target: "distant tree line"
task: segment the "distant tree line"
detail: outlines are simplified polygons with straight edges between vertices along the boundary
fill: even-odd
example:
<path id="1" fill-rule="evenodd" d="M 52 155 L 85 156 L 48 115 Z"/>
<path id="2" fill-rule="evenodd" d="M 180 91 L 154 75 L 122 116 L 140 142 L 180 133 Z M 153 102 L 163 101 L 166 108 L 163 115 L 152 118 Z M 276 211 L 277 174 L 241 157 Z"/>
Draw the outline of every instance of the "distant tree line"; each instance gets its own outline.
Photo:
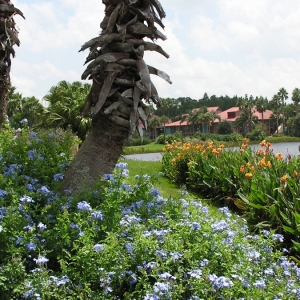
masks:
<path id="1" fill-rule="evenodd" d="M 189 97 L 169 98 L 161 98 L 161 107 L 148 106 L 147 112 L 149 128 L 164 127 L 170 120 L 175 121 L 186 121 L 193 126 L 199 124 L 204 124 L 208 125 L 219 117 L 214 113 L 208 111 L 207 107 L 218 107 L 223 111 L 235 106 L 240 108 L 241 113 L 234 125 L 243 129 L 244 132 L 250 132 L 257 128 L 257 120 L 253 113 L 254 109 L 262 114 L 263 119 L 265 110 L 271 110 L 273 113 L 271 120 L 273 128 L 278 128 L 279 124 L 282 124 L 286 130 L 285 134 L 296 136 L 300 136 L 300 116 L 299 112 L 300 94 L 300 88 L 294 88 L 291 97 L 292 103 L 286 103 L 289 98 L 286 90 L 282 88 L 269 100 L 261 96 L 255 97 L 246 95 L 241 97 L 217 96 L 213 95 L 209 97 L 206 92 L 201 99 L 196 100 Z M 85 117 L 80 116 L 78 112 L 85 100 L 90 88 L 90 84 L 76 81 L 72 83 L 65 81 L 61 81 L 55 86 L 51 87 L 48 94 L 43 98 L 43 102 L 47 103 L 46 108 L 36 97 L 24 97 L 17 91 L 15 87 L 11 87 L 9 91 L 7 105 L 7 116 L 10 126 L 17 129 L 23 119 L 27 119 L 29 126 L 33 128 L 70 128 L 83 141 L 91 126 L 91 119 L 89 116 Z M 264 131 L 263 122 L 261 122 L 261 130 Z M 229 124 L 223 124 L 227 128 Z"/>

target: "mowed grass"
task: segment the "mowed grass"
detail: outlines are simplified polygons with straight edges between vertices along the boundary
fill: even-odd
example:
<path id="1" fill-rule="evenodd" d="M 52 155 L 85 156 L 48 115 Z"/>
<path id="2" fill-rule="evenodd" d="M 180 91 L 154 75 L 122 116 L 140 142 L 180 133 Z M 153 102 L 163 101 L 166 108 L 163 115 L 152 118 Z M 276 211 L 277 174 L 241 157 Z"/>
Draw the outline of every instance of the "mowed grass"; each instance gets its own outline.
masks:
<path id="1" fill-rule="evenodd" d="M 125 155 L 134 154 L 149 153 L 153 153 L 162 152 L 162 151 L 165 146 L 166 145 L 151 143 L 150 144 L 137 146 L 129 146 L 124 148 L 123 153 Z"/>
<path id="2" fill-rule="evenodd" d="M 161 195 L 165 198 L 176 197 L 176 198 L 181 196 L 180 190 L 181 191 L 180 187 L 171 182 L 167 177 L 163 176 L 162 171 L 162 166 L 161 162 L 144 161 L 130 160 L 122 159 L 122 162 L 124 162 L 128 163 L 128 168 L 131 177 L 138 175 L 142 176 L 147 174 L 153 177 L 157 178 L 158 182 L 157 187 L 161 192 Z"/>

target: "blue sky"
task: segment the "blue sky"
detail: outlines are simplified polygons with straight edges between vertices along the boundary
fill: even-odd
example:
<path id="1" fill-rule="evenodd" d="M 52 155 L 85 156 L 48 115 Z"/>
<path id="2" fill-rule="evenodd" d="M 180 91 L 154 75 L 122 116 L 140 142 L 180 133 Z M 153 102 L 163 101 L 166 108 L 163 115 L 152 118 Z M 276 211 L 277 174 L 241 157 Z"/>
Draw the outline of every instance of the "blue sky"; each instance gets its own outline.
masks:
<path id="1" fill-rule="evenodd" d="M 169 60 L 157 53 L 147 53 L 145 58 L 146 62 L 168 73 L 173 81 L 172 86 L 158 78 L 152 78 L 161 97 L 190 97 L 199 100 L 206 91 L 209 96 L 216 95 L 242 96 L 246 94 L 271 98 L 281 87 L 285 87 L 290 95 L 295 87 L 300 87 L 300 0 L 250 0 L 246 1 L 236 0 L 160 0 L 167 16 L 162 22 L 166 25 L 164 34 L 169 38 L 165 41 L 157 41 L 170 55 Z M 53 1 L 35 0 L 14 0 L 14 5 L 23 11 L 26 21 L 16 15 L 15 20 L 20 28 L 21 47 L 15 49 L 17 55 L 13 62 L 11 75 L 12 83 L 24 96 L 35 96 L 40 99 L 47 94 L 49 90 L 61 80 L 74 81 L 79 80 L 84 70 L 83 64 L 89 51 L 77 53 L 82 44 L 101 33 L 99 26 L 104 14 L 104 7 L 101 0 L 57 0 Z"/>

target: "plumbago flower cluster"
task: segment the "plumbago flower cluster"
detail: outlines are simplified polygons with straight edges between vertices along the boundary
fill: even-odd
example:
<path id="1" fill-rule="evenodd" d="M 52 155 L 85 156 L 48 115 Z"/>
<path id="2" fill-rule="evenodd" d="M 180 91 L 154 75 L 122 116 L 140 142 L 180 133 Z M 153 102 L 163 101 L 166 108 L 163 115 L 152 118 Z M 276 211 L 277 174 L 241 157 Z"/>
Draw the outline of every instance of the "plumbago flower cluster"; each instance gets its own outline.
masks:
<path id="1" fill-rule="evenodd" d="M 113 174 L 106 174 L 93 189 L 76 198 L 70 194 L 63 196 L 58 193 L 58 184 L 63 176 L 56 176 L 47 164 L 40 168 L 44 173 L 36 178 L 31 177 L 27 184 L 20 173 L 14 174 L 17 184 L 13 185 L 10 175 L 6 174 L 5 168 L 11 163 L 2 147 L 3 166 L 2 170 L 0 200 L 0 291 L 1 299 L 184 299 L 300 299 L 300 269 L 281 252 L 274 250 L 275 246 L 282 242 L 282 236 L 272 232 L 264 231 L 258 235 L 250 235 L 244 220 L 232 214 L 227 207 L 220 208 L 217 214 L 196 199 L 185 193 L 181 198 L 163 198 L 156 186 L 156 181 L 148 175 L 129 176 L 126 163 L 118 163 Z M 9 154 L 12 161 L 18 158 L 18 152 Z M 36 147 L 36 157 L 42 155 Z M 50 162 L 44 155 L 43 163 Z M 26 187 L 30 180 L 31 188 Z"/>

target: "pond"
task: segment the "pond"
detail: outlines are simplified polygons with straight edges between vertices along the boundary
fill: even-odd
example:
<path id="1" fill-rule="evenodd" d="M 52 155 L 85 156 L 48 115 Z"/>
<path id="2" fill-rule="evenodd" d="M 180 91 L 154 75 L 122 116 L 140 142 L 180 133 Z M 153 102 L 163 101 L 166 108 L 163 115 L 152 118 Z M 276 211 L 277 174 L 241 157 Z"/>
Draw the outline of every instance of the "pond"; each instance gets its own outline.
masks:
<path id="1" fill-rule="evenodd" d="M 275 154 L 281 152 L 285 158 L 288 154 L 292 156 L 298 156 L 300 153 L 298 148 L 300 147 L 300 142 L 288 142 L 284 143 L 273 143 L 271 149 L 272 147 L 274 155 Z M 140 154 L 124 155 L 125 159 L 131 160 L 148 161 L 161 161 L 162 157 L 162 153 L 146 153 L 144 154 Z M 256 151 L 262 147 L 258 144 L 253 144 L 255 145 L 249 145 L 249 147 L 255 151 Z M 237 147 L 232 147 L 234 148 L 229 148 L 232 149 L 240 149 Z"/>
<path id="2" fill-rule="evenodd" d="M 284 143 L 273 143 L 271 147 L 272 150 L 273 148 L 273 153 L 275 154 L 280 152 L 281 153 L 282 153 L 285 158 L 288 154 L 292 156 L 297 156 L 300 154 L 299 150 L 300 144 L 300 142 L 286 142 Z M 263 148 L 258 144 L 253 144 L 255 145 L 249 145 L 249 147 L 255 151 L 256 151 Z M 229 148 L 232 149 L 240 149 L 237 147 L 232 147 L 234 148 Z"/>

